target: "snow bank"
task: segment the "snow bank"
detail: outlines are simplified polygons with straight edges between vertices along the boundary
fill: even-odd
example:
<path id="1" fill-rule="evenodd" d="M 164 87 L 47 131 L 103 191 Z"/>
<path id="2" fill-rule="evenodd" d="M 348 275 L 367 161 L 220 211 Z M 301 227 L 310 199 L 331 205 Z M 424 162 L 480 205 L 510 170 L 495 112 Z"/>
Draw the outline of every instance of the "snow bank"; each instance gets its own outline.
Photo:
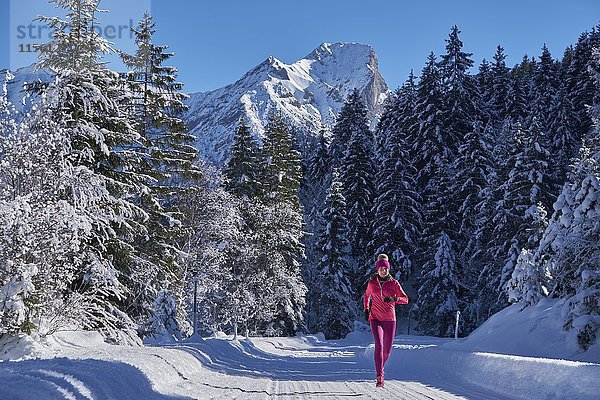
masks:
<path id="1" fill-rule="evenodd" d="M 400 379 L 422 379 L 436 385 L 439 380 L 461 382 L 511 398 L 524 399 L 597 399 L 600 392 L 600 364 L 561 360 L 495 354 L 491 353 L 460 351 L 447 349 L 443 346 L 435 346 L 395 352 L 392 357 L 401 357 L 402 365 L 407 365 L 413 371 L 400 375 Z M 443 371 L 436 371 L 437 378 L 430 373 L 443 365 Z"/>
<path id="2" fill-rule="evenodd" d="M 455 343 L 450 343 L 445 347 L 467 351 L 474 351 L 533 357 L 549 358 L 588 362 L 600 364 L 600 344 L 596 343 L 588 351 L 584 352 L 573 346 L 567 339 L 567 334 L 562 328 L 562 318 L 560 312 L 562 304 L 559 300 L 543 299 L 537 305 L 528 307 L 521 311 L 521 306 L 517 304 L 508 307 L 494 315 L 468 337 Z"/>
<path id="3" fill-rule="evenodd" d="M 16 337 L 6 337 L 0 340 L 0 361 L 5 360 L 21 361 L 22 360 L 34 358 L 52 358 L 56 353 L 54 350 L 47 346 L 42 345 L 39 341 L 34 340 L 32 337 L 25 335 L 20 335 Z"/>

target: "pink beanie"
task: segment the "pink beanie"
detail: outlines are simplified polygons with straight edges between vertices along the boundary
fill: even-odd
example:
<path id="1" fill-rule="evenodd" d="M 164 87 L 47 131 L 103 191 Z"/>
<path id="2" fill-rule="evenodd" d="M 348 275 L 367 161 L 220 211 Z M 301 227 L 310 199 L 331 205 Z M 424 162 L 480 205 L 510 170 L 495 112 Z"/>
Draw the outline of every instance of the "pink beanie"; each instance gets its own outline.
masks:
<path id="1" fill-rule="evenodd" d="M 384 267 L 390 270 L 390 265 L 388 261 L 388 260 L 383 259 L 378 261 L 377 260 L 376 266 L 376 270 L 377 270 L 382 267 Z"/>

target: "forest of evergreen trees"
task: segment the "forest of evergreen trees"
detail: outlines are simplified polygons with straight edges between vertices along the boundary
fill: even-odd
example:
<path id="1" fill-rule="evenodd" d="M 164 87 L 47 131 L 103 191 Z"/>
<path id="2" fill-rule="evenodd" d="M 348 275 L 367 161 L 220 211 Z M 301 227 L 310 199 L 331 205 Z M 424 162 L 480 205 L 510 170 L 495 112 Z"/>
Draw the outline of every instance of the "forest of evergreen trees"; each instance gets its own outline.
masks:
<path id="1" fill-rule="evenodd" d="M 438 57 L 431 52 L 418 80 L 412 75 L 389 99 L 375 131 L 370 132 L 364 104 L 356 91 L 347 100 L 332 131 L 330 145 L 322 137 L 307 165 L 308 230 L 320 238 L 310 250 L 305 281 L 309 289 L 307 302 L 318 316 L 324 306 L 336 309 L 329 321 L 339 320 L 331 337 L 342 337 L 353 327 L 347 322 L 357 316 L 348 298 L 358 301 L 364 289 L 366 276 L 372 272 L 376 253 L 389 252 L 397 277 L 414 289 L 409 294 L 420 334 L 452 336 L 457 311 L 461 311 L 460 334 L 468 334 L 493 314 L 516 301 L 527 307 L 545 296 L 563 300 L 564 327 L 584 349 L 595 340 L 600 324 L 600 233 L 600 207 L 598 189 L 599 126 L 600 29 L 582 34 L 576 44 L 566 49 L 561 61 L 553 59 L 545 45 L 538 58 L 525 56 L 521 63 L 509 69 L 503 48 L 498 46 L 491 62 L 483 60 L 476 74 L 469 73 L 473 66 L 472 53 L 465 52 L 455 25 L 446 41 L 446 53 Z M 329 278 L 323 287 L 318 276 L 333 271 L 350 279 L 350 284 L 332 285 Z M 313 329 L 326 331 L 317 319 Z M 331 262 L 332 255 L 345 261 Z"/>
<path id="2" fill-rule="evenodd" d="M 370 130 L 365 106 L 357 90 L 348 97 L 332 131 L 322 130 L 308 149 L 300 149 L 290 124 L 280 114 L 272 113 L 260 141 L 240 119 L 229 158 L 223 172 L 202 162 L 181 118 L 187 107 L 176 69 L 165 65 L 173 54 L 154 42 L 155 22 L 145 14 L 134 31 L 138 50 L 133 54 L 121 53 L 93 31 L 99 14 L 97 0 L 56 0 L 66 11 L 66 18 L 40 18 L 54 28 L 53 40 L 39 47 L 39 67 L 53 71 L 53 81 L 27 85 L 27 95 L 36 101 L 32 110 L 21 116 L 7 100 L 6 82 L 0 103 L 0 335 L 24 332 L 43 336 L 65 328 L 98 329 L 113 343 L 135 343 L 149 335 L 189 336 L 194 322 L 199 333 L 222 331 L 237 334 L 239 326 L 246 335 L 291 335 L 300 330 L 324 333 L 327 338 L 344 337 L 361 317 L 360 300 L 377 252 L 389 253 L 394 275 L 409 288 L 410 311 L 421 334 L 444 336 L 452 334 L 456 311 L 461 311 L 460 335 L 466 335 L 512 301 L 527 307 L 548 296 L 563 301 L 564 328 L 584 350 L 596 340 L 600 325 L 600 127 L 600 27 L 585 33 L 556 61 L 544 45 L 539 57 L 528 57 L 512 68 L 506 65 L 502 47 L 473 74 L 473 55 L 464 51 L 457 26 L 452 28 L 442 56 L 430 55 L 419 77 L 413 75 L 390 97 L 375 130 Z M 119 52 L 130 73 L 115 73 L 104 61 L 104 54 Z"/>

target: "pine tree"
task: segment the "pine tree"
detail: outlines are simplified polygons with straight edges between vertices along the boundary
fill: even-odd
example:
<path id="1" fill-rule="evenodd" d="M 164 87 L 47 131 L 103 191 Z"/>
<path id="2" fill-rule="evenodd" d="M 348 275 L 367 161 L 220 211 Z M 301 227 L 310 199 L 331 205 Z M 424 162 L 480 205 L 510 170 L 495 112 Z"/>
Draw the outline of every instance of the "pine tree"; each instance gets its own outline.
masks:
<path id="1" fill-rule="evenodd" d="M 445 142 L 449 139 L 445 135 L 445 131 L 443 127 L 443 96 L 440 71 L 435 56 L 431 52 L 423 69 L 417 88 L 415 115 L 414 138 L 411 151 L 414 157 L 413 164 L 417 172 L 416 181 L 416 190 L 422 201 L 420 208 L 422 213 L 423 231 L 416 257 L 416 263 L 420 266 L 421 276 L 424 272 L 424 266 L 431 261 L 431 250 L 437 238 L 435 233 L 439 233 L 448 225 L 438 223 L 436 205 L 440 202 L 439 186 L 440 173 L 445 174 L 447 163 L 453 158 L 451 146 Z M 426 308 L 425 304 L 428 300 L 423 299 L 422 309 Z M 423 320 L 418 323 L 426 326 L 427 322 Z M 422 300 L 418 297 L 417 302 Z"/>
<path id="2" fill-rule="evenodd" d="M 381 118 L 376 131 L 376 135 L 383 144 L 380 153 L 381 160 L 376 174 L 377 191 L 378 195 L 374 203 L 374 230 L 371 248 L 375 249 L 375 253 L 388 252 L 399 266 L 396 276 L 405 281 L 414 270 L 414 254 L 417 249 L 421 228 L 420 198 L 416 192 L 415 178 L 416 174 L 410 154 L 412 134 L 415 124 L 414 110 L 416 95 L 416 87 L 412 73 L 407 81 L 388 104 Z"/>
<path id="3" fill-rule="evenodd" d="M 263 175 L 260 179 L 265 189 L 265 198 L 267 202 L 286 202 L 293 206 L 296 210 L 300 211 L 300 205 L 298 197 L 298 192 L 302 176 L 302 167 L 301 156 L 291 132 L 289 126 L 284 120 L 282 116 L 277 114 L 272 114 L 266 127 L 262 153 L 264 168 Z"/>
<path id="4" fill-rule="evenodd" d="M 499 279 L 499 288 L 503 287 L 515 268 L 518 256 L 523 248 L 530 250 L 536 248 L 546 224 L 546 206 L 543 201 L 547 198 L 548 190 L 548 178 L 547 174 L 549 153 L 539 140 L 540 129 L 534 118 L 533 124 L 527 132 L 517 128 L 514 140 L 515 150 L 507 165 L 510 169 L 507 181 L 500 186 L 499 191 L 502 196 L 497 205 L 496 214 L 493 218 L 495 243 L 490 248 L 493 258 L 504 263 L 500 277 L 493 273 L 489 274 L 492 279 Z"/>
<path id="5" fill-rule="evenodd" d="M 101 57 L 112 50 L 108 42 L 99 36 L 94 28 L 97 24 L 98 2 L 94 0 L 57 0 L 56 5 L 67 10 L 65 19 L 41 17 L 53 30 L 52 41 L 39 47 L 40 59 L 39 68 L 49 68 L 55 75 L 54 81 L 45 87 L 33 87 L 52 101 L 48 107 L 54 118 L 67 132 L 71 148 L 68 158 L 74 168 L 85 169 L 97 188 L 104 191 L 102 204 L 90 204 L 92 219 L 89 229 L 94 233 L 80 248 L 87 257 L 76 283 L 84 293 L 95 292 L 88 309 L 86 328 L 99 329 L 115 340 L 128 340 L 134 338 L 125 332 L 132 327 L 126 311 L 131 304 L 131 299 L 135 294 L 123 289 L 123 283 L 132 288 L 131 277 L 149 267 L 138 255 L 135 245 L 136 239 L 146 234 L 143 223 L 149 216 L 130 199 L 148 190 L 143 177 L 132 170 L 138 153 L 133 149 L 141 145 L 141 139 L 124 108 L 123 86 L 118 74 L 106 68 Z M 66 194 L 72 203 L 86 201 L 87 193 L 70 192 Z M 128 301 L 122 294 L 127 292 L 130 296 Z"/>
<path id="6" fill-rule="evenodd" d="M 416 121 L 415 139 L 413 145 L 413 153 L 418 157 L 415 161 L 415 166 L 418 172 L 417 179 L 417 189 L 426 202 L 427 195 L 426 191 L 429 186 L 430 179 L 441 166 L 443 160 L 448 160 L 452 159 L 451 147 L 446 142 L 451 140 L 444 135 L 442 116 L 442 94 L 441 79 L 435 56 L 432 52 L 428 58 L 427 65 L 423 68 L 417 89 L 417 98 L 415 107 Z"/>
<path id="7" fill-rule="evenodd" d="M 600 317 L 598 311 L 600 307 L 600 271 L 598 262 L 600 255 L 599 238 L 600 202 L 598 198 L 600 186 L 598 131 L 597 125 L 587 137 L 569 181 L 565 185 L 554 206 L 555 211 L 541 240 L 536 257 L 547 265 L 553 278 L 550 284 L 550 296 L 563 299 L 564 329 L 569 332 L 569 338 L 585 351 L 596 342 L 600 328 Z M 593 110 L 594 116 L 598 116 L 598 105 Z"/>
<path id="8" fill-rule="evenodd" d="M 523 249 L 517 259 L 515 267 L 510 278 L 505 284 L 504 289 L 507 293 L 509 302 L 513 303 L 520 302 L 523 308 L 528 306 L 537 304 L 543 297 L 547 296 L 548 292 L 545 283 L 547 280 L 547 275 L 543 270 L 542 266 L 536 261 L 532 250 Z"/>
<path id="9" fill-rule="evenodd" d="M 339 166 L 340 180 L 342 184 L 342 194 L 346 200 L 347 206 L 347 216 L 349 223 L 349 229 L 348 238 L 351 244 L 351 254 L 359 263 L 363 263 L 370 258 L 371 251 L 367 247 L 372 235 L 372 225 L 373 217 L 371 211 L 375 195 L 374 182 L 373 143 L 373 136 L 369 128 L 366 107 L 360 99 L 358 92 L 354 91 L 349 97 L 342 111 L 345 123 L 350 131 L 343 131 L 341 126 L 336 126 L 333 131 L 337 134 L 341 132 L 349 138 Z M 364 271 L 358 271 L 357 276 L 362 278 Z M 340 138 L 335 136 L 333 145 Z M 335 152 L 332 159 L 335 160 Z"/>
<path id="10" fill-rule="evenodd" d="M 226 169 L 228 190 L 238 196 L 242 238 L 240 243 L 237 258 L 229 261 L 240 264 L 234 273 L 230 271 L 232 284 L 228 291 L 235 294 L 235 300 L 228 305 L 228 296 L 216 302 L 225 309 L 233 326 L 237 326 L 237 320 L 243 320 L 247 328 L 260 334 L 275 335 L 290 335 L 303 328 L 306 287 L 302 279 L 300 260 L 305 257 L 303 239 L 302 210 L 299 199 L 299 186 L 302 179 L 302 165 L 300 155 L 289 127 L 280 115 L 272 114 L 267 125 L 262 149 L 257 149 L 244 124 L 238 128 L 231 158 Z M 252 301 L 238 300 L 244 296 Z"/>
<path id="11" fill-rule="evenodd" d="M 488 197 L 488 178 L 493 172 L 493 163 L 491 158 L 492 144 L 489 129 L 484 128 L 480 122 L 476 122 L 471 132 L 467 133 L 464 143 L 459 147 L 459 154 L 455 161 L 454 169 L 456 173 L 455 179 L 457 183 L 453 190 L 457 199 L 460 201 L 458 210 L 460 222 L 458 233 L 460 240 L 463 257 L 468 259 L 479 246 L 476 242 L 475 232 L 479 222 L 478 220 L 477 207 Z"/>
<path id="12" fill-rule="evenodd" d="M 101 37 L 93 28 L 98 25 L 97 13 L 101 12 L 98 8 L 99 0 L 54 0 L 56 7 L 66 10 L 66 14 L 64 18 L 40 16 L 37 20 L 47 24 L 52 31 L 52 40 L 46 44 L 37 45 L 37 49 L 40 53 L 38 69 L 47 68 L 54 72 L 76 73 L 78 72 L 103 70 L 108 75 L 115 75 L 110 71 L 103 68 L 102 56 L 114 51 L 109 42 Z"/>
<path id="13" fill-rule="evenodd" d="M 255 198 L 261 195 L 261 190 L 260 183 L 257 179 L 260 172 L 260 167 L 259 163 L 260 155 L 258 146 L 248 127 L 243 119 L 240 119 L 239 124 L 235 132 L 231 153 L 224 172 L 226 179 L 226 187 L 229 192 L 241 198 Z"/>
<path id="14" fill-rule="evenodd" d="M 358 90 L 355 89 L 350 93 L 337 117 L 336 122 L 332 130 L 333 138 L 330 148 L 331 165 L 340 165 L 346 149 L 354 131 L 364 130 L 365 120 L 368 126 L 366 118 L 366 111 L 364 103 L 360 97 Z"/>
<path id="15" fill-rule="evenodd" d="M 533 109 L 535 117 L 544 123 L 549 120 L 550 112 L 553 98 L 556 94 L 559 86 L 558 79 L 558 68 L 547 47 L 544 45 L 540 57 L 540 61 L 536 64 L 535 71 L 533 75 L 534 90 Z M 543 125 L 543 129 L 548 128 Z"/>
<path id="16" fill-rule="evenodd" d="M 418 174 L 416 184 L 417 192 L 422 199 L 423 231 L 423 238 L 420 244 L 418 264 L 423 265 L 429 262 L 429 257 L 433 256 L 431 251 L 442 230 L 450 235 L 455 236 L 456 224 L 453 202 L 449 196 L 451 160 L 455 158 L 459 140 L 451 135 L 451 130 L 446 128 L 444 95 L 442 83 L 442 75 L 435 57 L 431 52 L 423 70 L 417 87 L 415 138 L 413 144 L 414 164 Z"/>
<path id="17" fill-rule="evenodd" d="M 117 279 L 118 273 L 110 260 L 104 260 L 93 244 L 107 244 L 115 236 L 111 224 L 121 217 L 114 212 L 115 201 L 107 186 L 106 181 L 86 167 L 74 165 L 71 130 L 62 120 L 56 120 L 56 112 L 53 107 L 54 96 L 42 96 L 40 102 L 17 127 L 15 131 L 0 138 L 0 152 L 2 159 L 0 170 L 0 258 L 4 268 L 0 276 L 0 291 L 6 300 L 0 312 L 4 333 L 31 332 L 35 330 L 41 337 L 68 326 L 101 330 L 114 340 L 137 341 L 131 319 L 113 306 L 110 301 L 122 298 L 126 290 Z"/>
<path id="18" fill-rule="evenodd" d="M 458 214 L 450 217 L 453 221 L 461 220 L 460 206 L 465 214 L 471 214 L 471 196 L 476 195 L 474 186 L 473 174 L 483 175 L 477 171 L 460 171 L 473 164 L 453 163 L 454 159 L 460 159 L 465 162 L 468 157 L 485 157 L 482 151 L 476 151 L 473 147 L 481 147 L 477 138 L 472 138 L 469 144 L 465 145 L 467 134 L 481 135 L 482 130 L 477 120 L 480 113 L 477 102 L 481 102 L 481 97 L 473 79 L 468 73 L 468 69 L 474 64 L 470 54 L 462 51 L 463 45 L 458 36 L 460 32 L 457 26 L 453 26 L 446 47 L 446 53 L 440 62 L 440 70 L 444 89 L 442 122 L 445 136 L 445 144 L 452 156 L 445 160 L 446 165 L 441 167 L 445 170 L 453 170 L 453 173 L 445 173 L 451 186 L 446 200 L 450 203 L 446 205 L 449 214 Z M 464 225 L 460 228 L 446 221 L 445 231 L 456 241 L 462 236 L 467 237 L 470 233 L 471 228 Z M 478 130 L 473 132 L 474 128 L 479 126 Z M 462 148 L 463 152 L 458 151 Z"/>
<path id="19" fill-rule="evenodd" d="M 515 87 L 511 92 L 510 87 L 510 82 L 509 69 L 506 67 L 505 60 L 507 56 L 504 53 L 504 48 L 498 45 L 494 58 L 494 62 L 491 69 L 492 81 L 492 91 L 493 95 L 491 99 L 492 107 L 494 111 L 495 126 L 500 125 L 510 114 L 510 100 L 519 97 L 514 93 Z"/>
<path id="20" fill-rule="evenodd" d="M 353 328 L 353 321 L 357 313 L 356 304 L 352 299 L 354 292 L 350 280 L 351 273 L 350 244 L 346 236 L 348 231 L 348 221 L 345 216 L 346 204 L 342 192 L 342 188 L 338 173 L 334 170 L 330 187 L 327 194 L 326 205 L 323 211 L 324 228 L 320 233 L 319 243 L 323 256 L 319 264 L 320 273 L 318 279 L 318 311 L 319 319 L 317 323 L 317 330 L 323 332 L 327 339 L 337 339 L 345 337 Z"/>
<path id="21" fill-rule="evenodd" d="M 455 314 L 458 309 L 459 278 L 457 273 L 456 256 L 452 241 L 445 232 L 441 232 L 435 242 L 435 254 L 423 267 L 416 306 L 419 330 L 421 333 L 434 335 L 442 337 L 447 337 L 453 334 L 455 319 Z"/>
<path id="22" fill-rule="evenodd" d="M 494 101 L 493 76 L 491 64 L 485 59 L 483 59 L 475 78 L 475 85 L 480 95 L 478 99 L 475 99 L 477 103 L 476 108 L 479 112 L 477 119 L 481 120 L 485 125 L 497 119 L 492 106 Z"/>
<path id="23" fill-rule="evenodd" d="M 257 275 L 263 277 L 260 285 L 255 288 L 254 295 L 262 299 L 264 316 L 254 318 L 255 322 L 259 327 L 261 333 L 270 336 L 292 335 L 304 328 L 304 317 L 303 312 L 305 305 L 306 286 L 303 281 L 300 266 L 300 261 L 304 256 L 302 221 L 302 216 L 291 203 L 283 202 L 278 202 L 271 204 L 256 204 L 253 209 L 253 217 L 249 224 L 252 228 L 249 234 L 248 240 L 252 249 L 255 254 L 253 264 Z"/>
<path id="24" fill-rule="evenodd" d="M 469 68 L 473 66 L 472 53 L 462 52 L 463 43 L 458 36 L 460 32 L 457 26 L 453 26 L 446 45 L 446 52 L 439 63 L 444 95 L 444 112 L 442 116 L 446 139 L 446 143 L 451 151 L 456 154 L 459 146 L 464 142 L 465 135 L 471 130 L 473 121 L 477 116 L 476 102 L 480 96 L 472 78 L 468 73 Z"/>
<path id="25" fill-rule="evenodd" d="M 193 164 L 198 152 L 193 146 L 194 137 L 188 134 L 181 116 L 187 108 L 183 102 L 188 96 L 181 92 L 182 84 L 176 81 L 177 68 L 165 65 L 174 54 L 166 52 L 167 46 L 156 45 L 152 42 L 156 31 L 155 23 L 149 14 L 145 13 L 136 28 L 132 28 L 137 48 L 135 54 L 120 53 L 124 63 L 131 71 L 126 74 L 126 83 L 130 94 L 126 106 L 135 121 L 135 128 L 140 134 L 140 145 L 133 148 L 138 154 L 133 170 L 145 178 L 148 191 L 140 193 L 140 205 L 148 215 L 146 225 L 147 237 L 140 247 L 143 257 L 159 267 L 152 275 L 146 270 L 146 279 L 143 285 L 134 291 L 141 292 L 151 288 L 158 291 L 161 281 L 167 279 L 174 285 L 182 285 L 180 279 L 182 264 L 180 248 L 187 233 L 181 222 L 182 216 L 175 199 L 188 187 L 186 181 L 198 178 L 199 172 Z M 155 293 L 149 293 L 137 301 L 140 308 L 147 307 L 148 296 L 154 297 Z"/>
<path id="26" fill-rule="evenodd" d="M 331 167 L 326 132 L 323 128 L 319 134 L 318 139 L 308 157 L 306 172 L 301 190 L 301 203 L 305 206 L 306 236 L 305 241 L 306 259 L 302 266 L 304 281 L 308 287 L 307 300 L 307 328 L 311 333 L 315 328 L 315 322 L 319 320 L 316 312 L 318 304 L 318 297 L 317 280 L 320 276 L 319 265 L 323 255 L 318 245 L 319 233 L 326 227 L 322 217 L 322 211 L 325 206 L 325 199 L 331 180 Z"/>
<path id="27" fill-rule="evenodd" d="M 491 155 L 492 151 L 492 140 L 489 126 L 485 129 L 480 122 L 475 122 L 472 132 L 466 133 L 465 142 L 459 147 L 459 154 L 454 164 L 455 176 L 455 182 L 452 187 L 453 195 L 458 201 L 457 213 L 458 217 L 457 240 L 457 254 L 461 267 L 461 288 L 462 310 L 467 329 L 475 328 L 480 315 L 480 305 L 481 292 L 477 287 L 477 280 L 482 267 L 482 256 L 489 241 L 482 228 L 489 224 L 488 220 L 491 216 L 490 209 L 490 199 L 492 194 L 489 186 L 490 180 L 494 173 L 494 167 Z"/>
<path id="28" fill-rule="evenodd" d="M 536 92 L 535 81 L 538 68 L 538 63 L 534 57 L 529 58 L 529 55 L 524 55 L 520 64 L 516 65 L 512 70 L 513 77 L 521 81 L 524 96 L 525 96 L 528 106 L 530 113 L 533 109 L 533 100 Z"/>
<path id="29" fill-rule="evenodd" d="M 258 322 L 267 335 L 290 335 L 303 328 L 306 287 L 302 279 L 300 267 L 300 259 L 304 258 L 302 211 L 299 199 L 299 188 L 302 177 L 302 167 L 301 156 L 288 125 L 279 114 L 272 114 L 266 127 L 260 163 L 264 166 L 258 179 L 264 188 L 264 195 L 252 208 L 253 215 L 247 215 L 245 221 L 249 228 L 249 239 L 257 254 L 255 264 L 257 269 L 270 283 L 269 288 L 262 288 L 257 292 L 257 296 L 262 296 L 270 302 L 269 311 L 274 317 Z"/>
<path id="30" fill-rule="evenodd" d="M 571 108 L 569 109 L 570 119 L 569 131 L 584 135 L 588 133 L 592 127 L 592 120 L 588 108 L 594 104 L 594 96 L 598 89 L 598 83 L 595 81 L 591 72 L 593 69 L 593 52 L 592 39 L 593 35 L 589 33 L 583 33 L 580 36 L 573 50 L 571 59 L 568 65 L 564 82 L 564 91 L 567 98 L 566 102 Z"/>
<path id="31" fill-rule="evenodd" d="M 154 302 L 152 305 L 152 313 L 150 318 L 147 323 L 148 331 L 152 336 L 163 339 L 165 338 L 181 340 L 184 337 L 183 330 L 178 320 L 178 311 L 177 302 L 173 293 L 168 289 L 161 289 L 158 293 Z"/>
<path id="32" fill-rule="evenodd" d="M 511 78 L 508 84 L 509 85 L 507 95 L 506 116 L 516 123 L 519 122 L 524 122 L 529 112 L 529 97 L 527 91 L 527 85 L 524 81 L 528 78 L 521 77 L 515 68 L 511 73 Z"/>
<path id="33" fill-rule="evenodd" d="M 308 161 L 308 171 L 307 178 L 312 184 L 318 187 L 326 186 L 329 187 L 329 183 L 331 171 L 331 157 L 329 151 L 329 141 L 327 138 L 325 129 L 321 129 L 318 136 L 318 142 Z"/>
<path id="34" fill-rule="evenodd" d="M 548 144 L 549 150 L 554 159 L 553 172 L 553 181 L 550 190 L 553 194 L 558 194 L 563 183 L 566 179 L 571 166 L 572 159 L 577 155 L 580 145 L 582 137 L 582 132 L 573 131 L 572 114 L 573 107 L 568 96 L 567 96 L 563 87 L 557 93 L 553 99 L 550 112 L 551 118 L 548 125 L 549 142 Z"/>

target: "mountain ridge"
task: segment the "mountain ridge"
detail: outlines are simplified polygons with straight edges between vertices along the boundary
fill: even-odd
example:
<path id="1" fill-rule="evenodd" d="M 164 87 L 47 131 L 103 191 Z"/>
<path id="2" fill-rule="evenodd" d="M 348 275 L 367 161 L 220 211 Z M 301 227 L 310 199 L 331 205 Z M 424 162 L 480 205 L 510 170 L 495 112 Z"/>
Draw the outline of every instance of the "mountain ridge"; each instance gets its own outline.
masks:
<path id="1" fill-rule="evenodd" d="M 262 142 L 265 126 L 271 113 L 278 112 L 287 120 L 296 134 L 301 148 L 306 148 L 323 128 L 328 132 L 333 126 L 346 98 L 354 89 L 358 90 L 366 105 L 368 118 L 374 126 L 383 110 L 383 103 L 390 93 L 388 86 L 379 72 L 377 55 L 371 46 L 362 43 L 323 43 L 300 59 L 288 64 L 271 55 L 230 84 L 220 88 L 204 92 L 192 93 L 186 103 L 189 109 L 183 116 L 190 132 L 197 137 L 196 145 L 202 158 L 218 166 L 223 166 L 227 160 L 235 131 L 239 121 L 243 117 L 253 133 Z M 0 85 L 6 82 L 7 73 L 15 76 L 7 85 L 9 98 L 21 115 L 28 111 L 33 99 L 24 95 L 23 87 L 25 83 L 37 80 L 49 82 L 53 74 L 45 70 L 36 70 L 33 64 L 13 72 L 6 70 L 0 71 Z"/>
<path id="2" fill-rule="evenodd" d="M 323 43 L 304 57 L 288 65 L 271 55 L 234 82 L 221 88 L 205 92 L 192 93 L 188 102 L 189 109 L 184 118 L 191 133 L 198 137 L 197 146 L 202 157 L 218 165 L 223 165 L 227 159 L 234 132 L 240 118 L 244 117 L 252 132 L 261 140 L 268 117 L 272 111 L 280 112 L 290 123 L 293 130 L 297 132 L 299 143 L 310 142 L 322 128 L 331 129 L 346 98 L 354 89 L 358 90 L 366 104 L 369 119 L 375 123 L 383 108 L 383 104 L 390 91 L 378 70 L 378 60 L 373 48 L 362 43 Z"/>

